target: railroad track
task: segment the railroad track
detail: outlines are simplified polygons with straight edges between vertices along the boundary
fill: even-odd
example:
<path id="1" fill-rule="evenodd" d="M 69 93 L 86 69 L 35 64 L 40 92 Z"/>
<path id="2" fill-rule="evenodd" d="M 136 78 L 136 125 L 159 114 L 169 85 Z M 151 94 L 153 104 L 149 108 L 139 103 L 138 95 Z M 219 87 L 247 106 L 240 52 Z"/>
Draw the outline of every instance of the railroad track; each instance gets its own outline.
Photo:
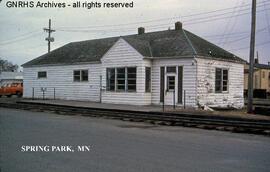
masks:
<path id="1" fill-rule="evenodd" d="M 240 133 L 248 133 L 264 135 L 270 136 L 270 121 L 264 120 L 252 120 L 236 118 L 215 116 L 196 115 L 184 114 L 169 113 L 157 112 L 143 112 L 123 110 L 104 109 L 92 108 L 72 107 L 74 106 L 44 104 L 38 103 L 34 103 L 18 102 L 16 103 L 0 103 L 0 107 L 12 108 L 28 110 L 32 111 L 45 112 L 51 112 L 63 115 L 78 115 L 96 117 L 102 117 L 114 119 L 118 119 L 127 121 L 144 122 L 161 125 L 193 127 L 205 129 L 218 130 L 235 132 Z"/>

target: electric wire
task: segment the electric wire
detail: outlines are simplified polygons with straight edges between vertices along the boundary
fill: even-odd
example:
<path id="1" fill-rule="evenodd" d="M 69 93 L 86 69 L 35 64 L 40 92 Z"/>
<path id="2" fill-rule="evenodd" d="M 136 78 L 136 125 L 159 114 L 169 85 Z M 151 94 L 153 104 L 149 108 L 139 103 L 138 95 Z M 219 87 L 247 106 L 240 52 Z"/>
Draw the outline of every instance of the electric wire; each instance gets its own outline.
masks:
<path id="1" fill-rule="evenodd" d="M 161 21 L 165 21 L 170 20 L 179 19 L 179 17 L 172 17 L 168 18 L 164 18 L 152 20 L 144 21 L 134 22 L 118 24 L 108 25 L 104 25 L 86 26 L 65 26 L 57 27 L 57 29 L 72 28 L 90 28 L 111 27 L 115 27 L 131 25 L 141 24 L 157 22 Z M 222 9 L 216 10 L 214 10 L 206 12 L 197 13 L 188 15 L 181 16 L 181 18 L 187 18 L 195 16 L 200 16 L 202 15 L 215 13 L 217 12 L 230 10 L 236 8 L 234 7 L 231 7 Z M 267 5 L 269 5 L 270 4 L 268 0 L 260 2 L 257 3 L 257 7 L 261 7 L 260 3 L 261 4 L 264 3 Z M 252 5 L 250 4 L 245 4 L 247 5 L 243 5 L 243 7 L 250 6 Z M 269 3 L 266 3 L 267 1 Z M 246 9 L 247 10 L 250 8 Z M 231 13 L 230 11 L 229 13 Z"/>
<path id="2" fill-rule="evenodd" d="M 228 34 L 229 33 L 233 32 L 234 29 L 238 19 L 238 15 L 237 17 L 233 18 L 231 28 L 229 24 Z M 228 37 L 224 37 L 224 42 L 221 44 L 224 46 L 228 43 L 226 42 L 230 39 Z M 238 12 L 240 12 L 242 7 L 240 6 L 238 10 L 236 11 L 236 15 L 240 13 Z M 241 4 L 244 4 L 244 1 L 246 0 L 242 0 Z"/>
<path id="3" fill-rule="evenodd" d="M 58 31 L 69 32 L 80 32 L 84 33 L 91 32 L 104 32 L 108 31 L 113 32 L 125 32 L 134 31 L 134 27 L 130 28 L 127 28 L 103 30 L 101 29 L 86 29 L 82 30 L 78 29 L 58 29 Z M 189 25 L 199 24 L 203 23 L 210 22 L 218 20 L 227 19 L 225 18 L 230 18 L 231 16 L 223 16 L 225 17 L 220 17 L 212 19 L 207 19 L 209 18 L 200 21 L 194 22 L 195 21 L 190 21 L 188 20 L 183 22 L 184 24 L 188 26 Z M 155 25 L 145 26 L 149 29 L 157 29 L 164 28 L 166 25 L 166 29 L 169 26 L 173 26 L 170 24 L 158 24 L 160 25 Z M 246 15 L 251 14 L 248 12 L 244 13 L 242 13 L 237 15 L 233 15 L 232 17 L 234 17 Z M 264 10 L 258 10 L 257 13 L 260 13 L 269 10 L 270 8 L 268 8 Z"/>

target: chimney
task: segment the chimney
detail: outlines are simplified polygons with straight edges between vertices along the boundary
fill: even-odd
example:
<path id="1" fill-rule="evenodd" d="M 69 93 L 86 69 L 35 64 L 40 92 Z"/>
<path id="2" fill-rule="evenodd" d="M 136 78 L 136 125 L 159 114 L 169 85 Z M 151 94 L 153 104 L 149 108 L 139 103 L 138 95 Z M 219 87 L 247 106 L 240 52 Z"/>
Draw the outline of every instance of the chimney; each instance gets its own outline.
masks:
<path id="1" fill-rule="evenodd" d="M 255 64 L 258 64 L 259 62 L 258 58 L 255 58 Z"/>
<path id="2" fill-rule="evenodd" d="M 175 23 L 175 30 L 182 30 L 182 23 L 178 21 L 178 22 Z"/>
<path id="3" fill-rule="evenodd" d="M 140 35 L 145 33 L 145 28 L 143 27 L 139 27 L 138 30 L 138 34 Z"/>

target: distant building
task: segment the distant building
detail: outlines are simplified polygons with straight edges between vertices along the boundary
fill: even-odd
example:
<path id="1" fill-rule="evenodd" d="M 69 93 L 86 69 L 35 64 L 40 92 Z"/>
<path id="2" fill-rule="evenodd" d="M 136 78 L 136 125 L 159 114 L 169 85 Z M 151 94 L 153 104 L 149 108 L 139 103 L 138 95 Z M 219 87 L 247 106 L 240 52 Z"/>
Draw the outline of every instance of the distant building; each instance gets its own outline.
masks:
<path id="1" fill-rule="evenodd" d="M 24 97 L 32 97 L 33 93 L 38 98 L 42 98 L 42 91 L 46 90 L 46 98 L 53 98 L 54 92 L 51 90 L 55 88 L 56 98 L 60 99 L 93 101 L 107 103 L 141 105 L 162 105 L 165 100 L 165 105 L 172 105 L 183 106 L 184 102 L 186 106 L 193 107 L 207 106 L 212 107 L 231 107 L 240 108 L 244 106 L 243 90 L 244 76 L 244 67 L 245 61 L 231 53 L 182 28 L 182 23 L 176 22 L 175 29 L 147 33 L 143 27 L 138 28 L 138 34 L 70 43 L 24 64 Z"/>
<path id="2" fill-rule="evenodd" d="M 258 59 L 255 59 L 254 70 L 253 87 L 255 89 L 264 89 L 268 92 L 270 92 L 270 62 L 268 65 L 264 64 L 259 64 L 259 63 Z M 247 90 L 248 88 L 248 80 L 249 68 L 249 64 L 247 64 L 245 65 L 244 80 L 244 89 Z"/>
<path id="3" fill-rule="evenodd" d="M 8 83 L 17 82 L 22 83 L 23 81 L 23 72 L 0 72 L 0 86 L 1 86 Z"/>

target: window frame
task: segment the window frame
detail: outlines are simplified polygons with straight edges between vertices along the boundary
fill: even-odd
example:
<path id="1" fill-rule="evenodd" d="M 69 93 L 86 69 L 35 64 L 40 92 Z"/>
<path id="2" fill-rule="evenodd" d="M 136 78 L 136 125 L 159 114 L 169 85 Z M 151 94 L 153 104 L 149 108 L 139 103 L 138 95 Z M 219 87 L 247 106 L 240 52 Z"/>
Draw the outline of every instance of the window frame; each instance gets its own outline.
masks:
<path id="1" fill-rule="evenodd" d="M 126 91 L 129 92 L 136 92 L 137 90 L 137 68 L 135 67 L 126 67 Z M 131 73 L 130 74 L 128 70 L 130 69 L 135 69 L 135 73 Z M 128 87 L 132 85 L 135 86 L 135 89 L 128 89 L 130 88 Z M 129 85 L 129 81 L 133 81 L 131 80 L 135 81 L 135 84 L 131 84 Z M 131 77 L 128 76 L 133 74 L 133 75 L 135 74 L 135 78 Z"/>
<path id="2" fill-rule="evenodd" d="M 109 91 L 115 91 L 116 85 L 116 72 L 115 68 L 106 68 L 106 90 Z M 110 78 L 109 75 L 109 70 L 113 71 L 113 75 L 110 75 Z M 111 77 L 114 78 L 113 81 L 113 83 L 111 83 Z M 111 89 L 111 86 L 113 86 L 113 89 Z"/>
<path id="3" fill-rule="evenodd" d="M 227 68 L 215 68 L 215 86 L 214 90 L 215 88 L 215 93 L 229 93 L 229 69 Z M 217 83 L 217 70 L 221 70 L 220 83 L 220 90 L 217 90 L 217 85 L 216 87 Z M 224 80 L 224 71 L 227 71 L 227 80 Z M 226 81 L 226 85 L 227 89 L 225 91 L 223 90 L 224 86 L 224 82 Z"/>
<path id="4" fill-rule="evenodd" d="M 38 71 L 37 74 L 37 78 L 40 79 L 47 79 L 47 71 Z M 45 73 L 45 76 L 42 76 L 41 78 L 40 73 Z"/>
<path id="5" fill-rule="evenodd" d="M 115 83 L 116 81 L 116 86 L 115 90 L 118 92 L 125 92 L 126 90 L 126 81 L 127 83 L 126 78 L 126 68 L 122 67 L 118 67 L 120 68 L 115 68 L 116 72 L 116 78 Z M 119 70 L 122 69 L 124 70 L 124 73 L 121 74 L 125 77 L 123 78 L 118 78 L 119 74 Z M 122 81 L 123 81 L 123 84 L 120 84 L 117 82 Z M 120 89 L 119 86 L 124 86 L 124 88 Z"/>
<path id="6" fill-rule="evenodd" d="M 152 83 L 151 85 L 152 81 L 152 68 L 150 67 L 145 67 L 145 92 L 147 93 L 151 93 L 152 89 L 151 91 Z M 148 72 L 150 73 L 147 73 Z"/>
<path id="7" fill-rule="evenodd" d="M 75 69 L 77 70 L 73 70 L 73 82 L 77 82 L 75 83 L 80 82 L 89 82 L 89 70 L 87 69 Z M 83 77 L 83 72 L 84 72 L 87 71 L 87 80 L 84 80 Z M 78 80 L 77 78 L 75 81 L 75 76 L 78 77 L 79 75 L 80 79 Z M 79 72 L 79 74 L 75 75 L 75 72 Z"/>
<path id="8" fill-rule="evenodd" d="M 131 66 L 129 67 L 112 67 L 106 68 L 106 91 L 113 92 L 137 92 L 137 67 Z M 124 80 L 122 79 L 124 82 L 124 89 L 119 89 L 118 86 L 119 86 L 118 83 L 119 80 L 118 75 L 118 70 L 120 69 L 124 69 Z M 114 72 L 114 89 L 110 89 L 109 87 L 111 84 L 109 76 L 109 70 L 113 70 Z M 133 78 L 129 78 L 129 75 L 128 70 L 130 69 L 133 68 L 135 69 L 135 73 L 131 73 L 131 74 L 135 74 L 135 79 Z M 135 82 L 135 89 L 129 89 L 129 81 L 131 81 L 132 80 L 136 81 Z M 122 83 L 121 85 L 123 85 Z"/>
<path id="9" fill-rule="evenodd" d="M 177 67 L 175 66 L 166 66 L 166 73 L 169 74 L 176 74 L 177 72 Z M 176 70 L 174 71 L 170 71 L 167 69 L 171 69 L 174 68 Z"/>
<path id="10" fill-rule="evenodd" d="M 167 92 L 172 92 L 176 91 L 175 87 L 176 89 L 176 75 L 167 75 L 166 79 L 167 81 L 167 86 L 166 84 L 167 90 Z M 172 89 L 170 89 L 170 82 L 169 78 L 172 77 L 174 78 L 174 88 Z"/>

